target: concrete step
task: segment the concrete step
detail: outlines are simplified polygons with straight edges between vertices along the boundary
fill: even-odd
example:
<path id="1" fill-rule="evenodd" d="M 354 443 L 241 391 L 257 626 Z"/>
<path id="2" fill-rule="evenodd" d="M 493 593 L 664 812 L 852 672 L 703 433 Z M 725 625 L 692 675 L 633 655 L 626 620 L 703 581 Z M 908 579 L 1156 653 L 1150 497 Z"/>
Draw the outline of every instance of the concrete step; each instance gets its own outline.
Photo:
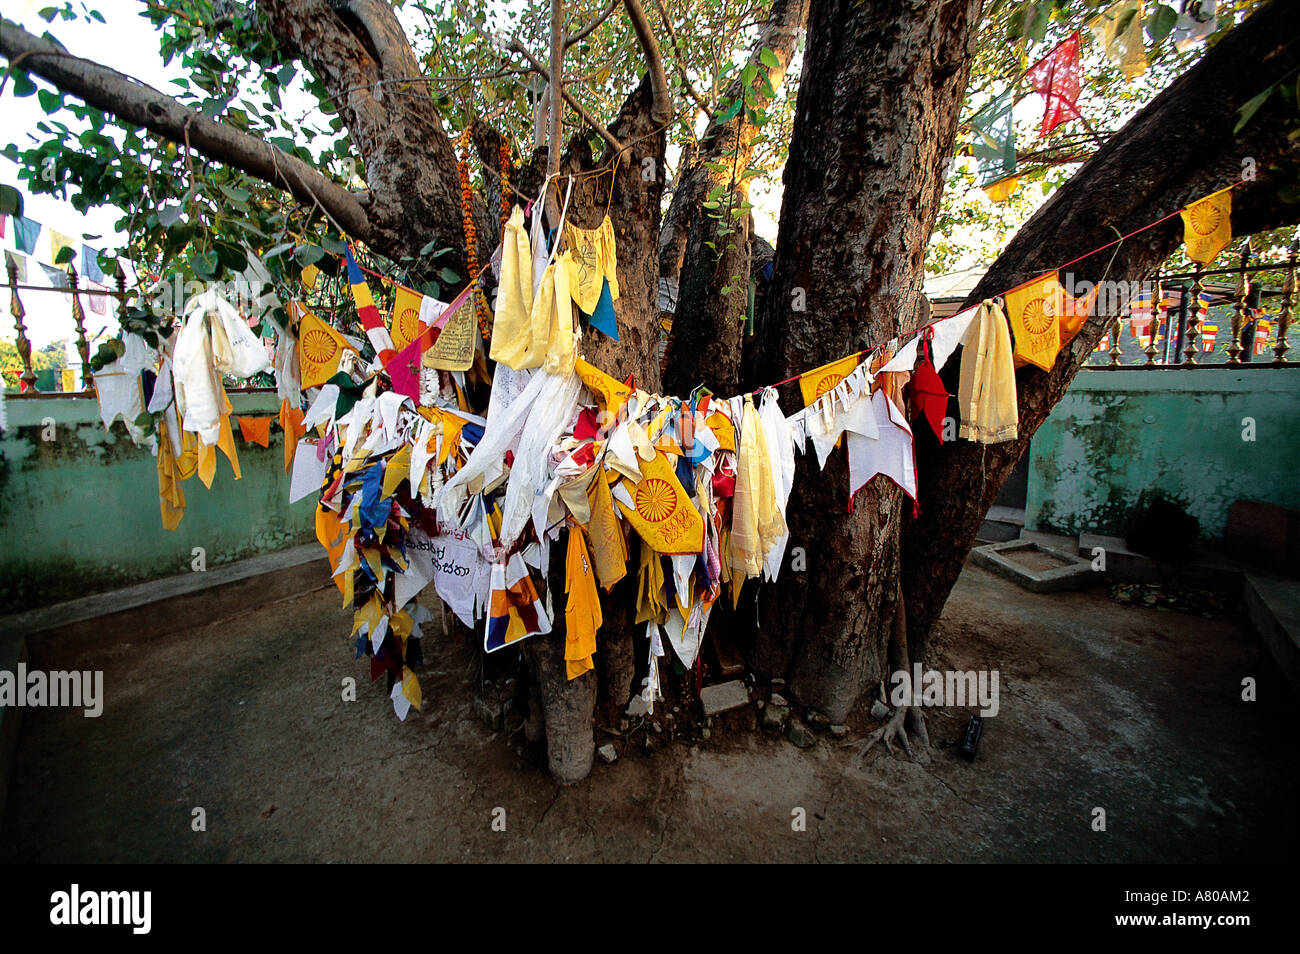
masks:
<path id="1" fill-rule="evenodd" d="M 1003 506 L 992 506 L 977 533 L 977 541 L 981 543 L 1000 543 L 1018 539 L 1023 531 L 1025 516 L 1024 508 L 1015 508 Z"/>
<path id="2" fill-rule="evenodd" d="M 1300 581 L 1258 572 L 1248 572 L 1243 575 L 1243 597 L 1252 625 L 1286 677 L 1296 695 L 1300 698 Z"/>
<path id="3" fill-rule="evenodd" d="M 25 636 L 33 667 L 50 669 L 71 668 L 84 653 L 121 645 L 141 642 L 235 616 L 264 605 L 331 585 L 329 566 L 323 548 L 314 543 L 251 558 L 204 571 L 176 575 L 0 618 L 0 633 L 20 633 Z"/>

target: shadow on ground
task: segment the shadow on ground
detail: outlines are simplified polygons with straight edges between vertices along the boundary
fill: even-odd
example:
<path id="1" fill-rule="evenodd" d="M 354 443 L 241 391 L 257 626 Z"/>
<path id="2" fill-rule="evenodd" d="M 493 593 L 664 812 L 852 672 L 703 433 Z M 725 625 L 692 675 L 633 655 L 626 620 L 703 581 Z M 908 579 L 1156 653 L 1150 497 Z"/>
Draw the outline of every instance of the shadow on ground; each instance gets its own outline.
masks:
<path id="1" fill-rule="evenodd" d="M 969 712 L 952 708 L 930 711 L 931 758 L 923 765 L 876 750 L 864 760 L 828 736 L 809 749 L 743 730 L 716 732 L 706 744 L 671 744 L 650 755 L 632 745 L 577 786 L 562 788 L 473 715 L 465 647 L 426 637 L 425 711 L 398 723 L 381 688 L 351 656 L 347 620 L 331 588 L 168 638 L 78 662 L 105 671 L 105 710 L 98 720 L 67 710 L 28 710 L 0 842 L 0 861 L 200 861 L 1022 861 L 1144 862 L 1290 860 L 1298 847 L 1296 701 L 1238 613 L 1212 619 L 1114 604 L 1103 589 L 1037 596 L 969 565 L 948 602 L 931 664 L 939 668 L 1000 670 L 1001 711 L 987 722 L 976 763 L 959 760 L 953 747 Z M 1260 702 L 1242 702 L 1242 679 L 1259 678 Z M 342 702 L 342 680 L 357 678 L 359 702 Z M 191 830 L 196 806 L 206 812 L 206 832 Z M 1093 831 L 1095 808 L 1106 810 L 1106 831 Z M 794 812 L 805 809 L 806 831 L 792 831 Z"/>

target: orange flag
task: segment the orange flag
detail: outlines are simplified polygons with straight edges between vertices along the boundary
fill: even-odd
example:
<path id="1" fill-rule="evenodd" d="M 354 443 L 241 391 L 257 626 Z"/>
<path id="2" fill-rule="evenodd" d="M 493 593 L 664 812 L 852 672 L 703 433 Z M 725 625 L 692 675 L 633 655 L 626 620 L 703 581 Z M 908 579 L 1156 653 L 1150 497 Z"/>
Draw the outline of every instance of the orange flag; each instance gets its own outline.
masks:
<path id="1" fill-rule="evenodd" d="M 1074 297 L 1062 291 L 1062 309 L 1059 322 L 1060 334 L 1060 346 L 1063 347 L 1077 335 L 1091 312 L 1100 286 L 1094 286 L 1091 292 L 1081 297 Z"/>
<path id="2" fill-rule="evenodd" d="M 1054 270 L 1023 284 L 1005 294 L 1006 309 L 1015 340 L 1014 354 L 1018 365 L 1028 362 L 1050 372 L 1061 344 L 1060 319 L 1063 306 L 1063 292 Z"/>
<path id="3" fill-rule="evenodd" d="M 271 417 L 252 417 L 238 416 L 237 419 L 239 424 L 241 435 L 246 442 L 260 444 L 258 445 L 269 448 Z"/>
<path id="4" fill-rule="evenodd" d="M 305 414 L 300 408 L 292 407 L 287 398 L 282 400 L 279 416 L 279 423 L 284 432 L 284 465 L 285 473 L 289 473 L 294 459 L 297 443 L 306 434 L 306 429 L 303 425 Z"/>

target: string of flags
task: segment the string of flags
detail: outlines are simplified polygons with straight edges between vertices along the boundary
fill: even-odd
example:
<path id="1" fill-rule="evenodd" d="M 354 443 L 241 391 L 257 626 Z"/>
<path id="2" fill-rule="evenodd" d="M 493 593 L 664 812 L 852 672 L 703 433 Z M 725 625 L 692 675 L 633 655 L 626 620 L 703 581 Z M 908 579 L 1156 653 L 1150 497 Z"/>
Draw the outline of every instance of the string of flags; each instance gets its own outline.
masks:
<path id="1" fill-rule="evenodd" d="M 356 656 L 369 658 L 372 678 L 385 678 L 397 717 L 419 707 L 420 626 L 432 617 L 417 599 L 429 586 L 467 627 L 479 626 L 487 653 L 551 631 L 563 598 L 567 674 L 574 679 L 592 668 L 605 601 L 618 582 L 635 573 L 635 620 L 646 627 L 649 674 L 632 707 L 652 712 L 666 643 L 687 670 L 695 665 L 709 616 L 721 598 L 736 604 L 747 579 L 778 579 L 789 533 L 785 517 L 798 455 L 812 453 L 821 467 L 842 447 L 849 470 L 849 498 L 880 476 L 917 501 L 916 425 L 943 441 L 950 402 L 956 400 L 959 439 L 994 444 L 1018 435 L 1015 368 L 1023 363 L 1050 370 L 1060 349 L 1080 331 L 1094 300 L 1067 295 L 1054 270 L 901 338 L 796 375 L 802 406 L 787 415 L 773 386 L 723 399 L 701 388 L 685 397 L 648 393 L 631 378 L 618 381 L 581 357 L 585 334 L 617 332 L 616 234 L 607 216 L 592 230 L 562 220 L 549 243 L 535 202 L 530 226 L 519 207 L 510 213 L 500 253 L 452 303 L 400 288 L 389 320 L 380 312 L 350 248 L 344 256 L 351 291 L 367 340 L 349 339 L 299 302 L 286 303 L 289 327 L 278 327 L 272 348 L 215 289 L 191 299 L 177 332 L 152 350 L 136 335 L 125 335 L 125 354 L 94 377 L 104 423 L 121 416 L 134 439 L 156 453 L 162 525 L 174 530 L 186 509 L 182 484 L 195 474 L 210 487 L 221 456 L 240 477 L 235 428 L 246 442 L 268 447 L 273 423 L 282 428 L 291 501 L 315 498 L 315 529 L 345 607 L 352 608 Z M 1183 215 L 1189 251 L 1209 255 L 1230 236 L 1230 188 L 1190 204 Z M 234 417 L 223 379 L 273 371 L 281 404 L 279 416 Z M 475 319 L 483 288 L 494 277 L 497 296 L 486 341 Z M 552 548 L 564 536 L 565 588 L 544 586 Z M 939 374 L 961 345 L 954 395 Z"/>
<path id="2" fill-rule="evenodd" d="M 1004 202 L 1014 193 L 1019 181 L 1013 113 L 1021 78 L 1043 99 L 1044 111 L 1040 126 L 1039 138 L 1048 136 L 1061 124 L 1078 121 L 1091 131 L 1078 105 L 1081 89 L 1081 50 L 1084 32 L 1076 29 L 1026 70 L 1010 86 L 994 96 L 970 118 L 971 137 L 970 152 L 976 163 L 977 182 L 993 202 Z M 1127 82 L 1143 74 L 1148 67 L 1143 26 L 1147 24 L 1161 37 L 1172 32 L 1175 49 L 1180 52 L 1211 35 L 1218 27 L 1215 0 L 1187 0 L 1175 22 L 1161 26 L 1144 18 L 1143 0 L 1115 0 L 1086 21 L 1084 28 L 1109 61 L 1119 68 Z"/>

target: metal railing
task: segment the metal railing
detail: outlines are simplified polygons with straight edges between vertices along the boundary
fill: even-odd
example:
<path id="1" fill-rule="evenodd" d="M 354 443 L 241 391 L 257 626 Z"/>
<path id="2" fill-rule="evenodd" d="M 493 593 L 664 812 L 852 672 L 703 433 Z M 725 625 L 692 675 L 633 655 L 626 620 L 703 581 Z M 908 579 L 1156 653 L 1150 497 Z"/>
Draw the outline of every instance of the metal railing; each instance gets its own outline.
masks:
<path id="1" fill-rule="evenodd" d="M 1230 293 L 1231 315 L 1226 365 L 1237 367 L 1252 363 L 1275 366 L 1289 364 L 1287 353 L 1290 349 L 1288 338 L 1296 290 L 1296 272 L 1300 243 L 1292 243 L 1286 262 L 1251 263 L 1252 249 L 1247 243 L 1235 268 L 1212 270 L 1197 269 L 1191 272 L 1158 274 L 1152 283 L 1149 336 L 1140 353 L 1146 358 L 1126 365 L 1121 341 L 1125 317 L 1132 318 L 1131 307 L 1129 316 L 1116 316 L 1104 340 L 1109 339 L 1108 362 L 1104 364 L 1087 364 L 1090 369 L 1105 369 L 1141 367 L 1187 368 L 1211 365 L 1202 363 L 1200 346 L 1209 309 L 1200 304 L 1207 289 L 1206 278 L 1218 276 L 1236 276 L 1236 282 Z M 1264 297 L 1279 298 L 1276 339 L 1271 361 L 1254 362 L 1254 336 L 1264 315 L 1261 306 Z M 1281 270 L 1285 275 L 1281 288 L 1252 287 L 1249 275 Z M 1176 309 L 1165 306 L 1165 291 L 1174 283 L 1180 283 L 1180 293 Z M 1167 329 L 1164 344 L 1158 341 L 1160 327 Z M 1159 319 L 1163 309 L 1166 318 Z"/>

